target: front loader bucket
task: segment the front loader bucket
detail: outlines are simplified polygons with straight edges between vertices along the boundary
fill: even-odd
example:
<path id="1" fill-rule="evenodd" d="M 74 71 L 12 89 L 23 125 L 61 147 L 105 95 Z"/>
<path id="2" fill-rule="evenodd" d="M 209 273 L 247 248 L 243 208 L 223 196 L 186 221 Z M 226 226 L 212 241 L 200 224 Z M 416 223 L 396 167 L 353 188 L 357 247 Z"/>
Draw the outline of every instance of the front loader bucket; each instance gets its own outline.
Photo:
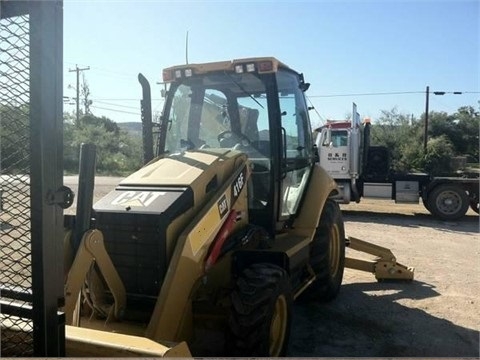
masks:
<path id="1" fill-rule="evenodd" d="M 119 357 L 192 357 L 186 342 L 161 344 L 145 337 L 121 334 L 66 325 L 66 356 L 71 357 L 108 357 L 112 358 Z"/>

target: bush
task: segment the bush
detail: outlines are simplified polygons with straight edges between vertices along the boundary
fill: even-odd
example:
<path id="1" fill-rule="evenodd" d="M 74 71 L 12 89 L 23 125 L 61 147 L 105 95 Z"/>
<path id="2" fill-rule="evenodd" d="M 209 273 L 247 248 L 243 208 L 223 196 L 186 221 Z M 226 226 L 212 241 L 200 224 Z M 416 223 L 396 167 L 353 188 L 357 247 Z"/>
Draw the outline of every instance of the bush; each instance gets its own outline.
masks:
<path id="1" fill-rule="evenodd" d="M 454 149 L 452 144 L 446 135 L 442 135 L 437 137 L 430 139 L 427 144 L 427 150 L 423 162 L 424 168 L 426 172 L 434 176 L 445 175 L 451 174 L 453 170 L 452 167 L 451 160 L 454 155 Z"/>

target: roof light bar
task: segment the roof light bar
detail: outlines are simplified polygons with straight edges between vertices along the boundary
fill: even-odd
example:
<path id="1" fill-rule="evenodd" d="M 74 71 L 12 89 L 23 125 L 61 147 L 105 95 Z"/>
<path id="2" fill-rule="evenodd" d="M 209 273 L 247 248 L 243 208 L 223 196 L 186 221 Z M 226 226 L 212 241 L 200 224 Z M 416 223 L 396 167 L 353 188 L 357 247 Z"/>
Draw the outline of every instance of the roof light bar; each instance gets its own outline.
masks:
<path id="1" fill-rule="evenodd" d="M 259 73 L 264 72 L 269 72 L 273 71 L 273 65 L 272 61 L 263 61 L 258 63 L 258 69 Z"/>
<path id="2" fill-rule="evenodd" d="M 246 64 L 246 71 L 249 72 L 254 72 L 255 70 L 255 64 L 253 63 L 248 63 L 250 64 Z"/>
<path id="3" fill-rule="evenodd" d="M 162 75 L 164 83 L 165 82 L 169 82 L 173 81 L 172 71 L 167 70 L 163 70 Z"/>

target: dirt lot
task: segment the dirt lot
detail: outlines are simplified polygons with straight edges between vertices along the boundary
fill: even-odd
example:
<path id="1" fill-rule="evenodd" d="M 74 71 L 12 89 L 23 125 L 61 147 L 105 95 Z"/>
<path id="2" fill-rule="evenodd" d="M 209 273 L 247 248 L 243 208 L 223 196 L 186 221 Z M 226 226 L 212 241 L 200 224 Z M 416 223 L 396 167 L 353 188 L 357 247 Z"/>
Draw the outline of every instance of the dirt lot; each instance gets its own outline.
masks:
<path id="1" fill-rule="evenodd" d="M 410 283 L 377 282 L 372 274 L 346 269 L 342 288 L 339 297 L 330 303 L 316 303 L 296 304 L 288 356 L 299 357 L 479 357 L 480 299 L 480 244 L 478 216 L 472 211 L 461 221 L 447 222 L 436 220 L 420 205 L 396 205 L 391 201 L 365 200 L 358 204 L 342 205 L 347 235 L 370 241 L 391 249 L 400 263 L 415 268 L 415 280 Z M 97 177 L 95 197 L 99 198 L 108 192 L 119 179 Z M 356 256 L 355 251 L 348 251 L 347 256 Z"/>
<path id="2" fill-rule="evenodd" d="M 359 204 L 342 205 L 346 234 L 378 244 L 391 249 L 400 263 L 415 268 L 415 280 L 411 283 L 376 282 L 374 275 L 346 268 L 342 290 L 338 298 L 327 304 L 296 304 L 289 356 L 341 357 L 479 357 L 480 299 L 480 244 L 478 215 L 469 209 L 468 215 L 460 221 L 448 222 L 436 220 L 420 205 L 396 205 L 393 201 L 373 200 L 364 200 Z M 355 251 L 348 251 L 347 256 L 356 257 Z"/>

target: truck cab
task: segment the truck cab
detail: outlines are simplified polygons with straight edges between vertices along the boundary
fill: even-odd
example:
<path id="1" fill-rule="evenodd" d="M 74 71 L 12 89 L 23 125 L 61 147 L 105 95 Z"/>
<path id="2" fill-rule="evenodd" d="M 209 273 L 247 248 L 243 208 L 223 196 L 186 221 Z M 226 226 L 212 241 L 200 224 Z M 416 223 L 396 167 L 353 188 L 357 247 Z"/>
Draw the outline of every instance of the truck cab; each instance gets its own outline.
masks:
<path id="1" fill-rule="evenodd" d="M 362 174 L 363 167 L 365 162 L 364 155 L 365 144 L 368 140 L 368 137 L 364 136 L 364 131 L 365 125 L 361 124 L 354 104 L 354 113 L 356 116 L 351 120 L 327 120 L 326 124 L 317 130 L 316 146 L 319 152 L 320 165 L 335 179 L 339 187 L 339 193 L 336 197 L 336 200 L 342 203 L 348 203 L 352 200 L 358 202 L 360 199 L 359 189 L 357 187 L 357 183 Z"/>
<path id="2" fill-rule="evenodd" d="M 339 188 L 339 193 L 335 198 L 337 202 L 347 204 L 352 201 L 359 202 L 362 197 L 394 200 L 397 203 L 419 203 L 420 199 L 427 210 L 437 217 L 443 220 L 455 220 L 465 215 L 469 205 L 478 214 L 478 177 L 471 178 L 459 176 L 441 177 L 435 177 L 426 173 L 396 173 L 390 167 L 390 150 L 383 146 L 370 146 L 370 120 L 368 119 L 361 123 L 354 103 L 353 105 L 353 120 L 328 120 L 325 125 L 317 130 L 316 144 L 319 150 L 320 164 L 337 183 Z"/>

